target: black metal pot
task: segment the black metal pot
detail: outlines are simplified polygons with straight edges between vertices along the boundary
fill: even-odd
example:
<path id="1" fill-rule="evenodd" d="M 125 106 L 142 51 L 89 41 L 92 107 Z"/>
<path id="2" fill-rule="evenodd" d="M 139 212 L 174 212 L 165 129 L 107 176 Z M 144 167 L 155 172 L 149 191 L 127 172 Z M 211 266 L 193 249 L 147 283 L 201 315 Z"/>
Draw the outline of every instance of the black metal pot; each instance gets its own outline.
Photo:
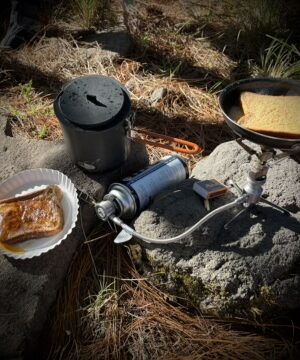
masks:
<path id="1" fill-rule="evenodd" d="M 120 166 L 128 157 L 130 149 L 130 140 L 128 134 L 129 128 L 127 119 L 131 108 L 131 104 L 129 96 L 125 88 L 117 81 L 108 77 L 97 75 L 78 77 L 67 84 L 66 84 L 54 102 L 54 110 L 56 115 L 60 122 L 64 135 L 64 139 L 75 163 L 84 170 L 91 172 L 103 172 L 114 169 Z"/>

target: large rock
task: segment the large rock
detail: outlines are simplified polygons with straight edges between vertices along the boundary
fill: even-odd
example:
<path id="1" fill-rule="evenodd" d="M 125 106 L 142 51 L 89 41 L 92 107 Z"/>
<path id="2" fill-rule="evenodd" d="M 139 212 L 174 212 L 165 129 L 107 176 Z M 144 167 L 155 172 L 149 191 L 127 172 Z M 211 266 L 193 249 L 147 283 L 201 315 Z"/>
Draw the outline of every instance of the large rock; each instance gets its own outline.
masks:
<path id="1" fill-rule="evenodd" d="M 79 243 L 85 239 L 81 225 L 81 221 L 77 220 L 77 225 L 70 236 L 54 249 L 38 257 L 26 260 L 16 260 L 0 255 L 0 305 L 1 309 L 0 320 L 0 359 L 12 358 L 33 352 L 39 337 L 39 333 L 43 327 L 50 306 L 55 300 L 57 292 L 63 281 L 73 255 Z M 10 132 L 6 119 L 0 116 L 0 181 L 20 171 L 31 168 L 44 167 L 56 169 L 61 171 L 70 177 L 80 192 L 94 198 L 101 197 L 109 183 L 147 164 L 147 157 L 144 148 L 139 145 L 134 145 L 130 160 L 119 170 L 102 175 L 89 175 L 84 173 L 73 164 L 62 142 L 35 141 L 23 138 L 15 138 L 5 135 Z M 88 233 L 97 220 L 92 206 L 81 201 L 80 208 L 84 232 Z"/>
<path id="2" fill-rule="evenodd" d="M 300 162 L 287 158 L 273 165 L 269 171 L 264 191 L 270 201 L 298 213 L 293 216 L 285 216 L 279 211 L 271 207 L 259 204 L 254 215 L 245 214 L 226 231 L 223 226 L 240 208 L 225 212 L 213 218 L 202 227 L 180 242 L 161 246 L 142 242 L 133 246 L 135 251 L 134 257 L 151 281 L 159 284 L 171 293 L 187 299 L 204 311 L 224 316 L 237 315 L 266 314 L 275 308 L 280 311 L 296 308 L 300 306 L 300 270 L 299 266 L 300 252 Z M 250 155 L 234 141 L 219 145 L 211 155 L 198 163 L 193 172 L 194 177 L 181 184 L 177 189 L 171 189 L 160 195 L 149 209 L 141 214 L 134 224 L 137 231 L 152 237 L 168 237 L 178 235 L 193 224 L 207 213 L 199 196 L 192 191 L 193 181 L 215 178 L 222 182 L 232 179 L 241 185 L 245 183 L 250 166 Z M 212 209 L 230 201 L 237 196 L 234 190 L 223 197 L 210 202 Z"/>

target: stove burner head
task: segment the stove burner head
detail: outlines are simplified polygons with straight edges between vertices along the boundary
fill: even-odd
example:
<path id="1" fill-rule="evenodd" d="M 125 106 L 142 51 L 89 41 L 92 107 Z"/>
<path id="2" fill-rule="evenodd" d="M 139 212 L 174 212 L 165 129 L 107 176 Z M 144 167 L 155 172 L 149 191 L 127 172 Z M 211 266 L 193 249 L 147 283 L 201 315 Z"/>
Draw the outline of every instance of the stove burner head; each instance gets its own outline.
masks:
<path id="1" fill-rule="evenodd" d="M 219 104 L 224 117 L 227 124 L 238 137 L 246 139 L 258 144 L 272 148 L 275 148 L 291 152 L 291 151 L 300 152 L 300 139 L 291 139 L 283 138 L 267 135 L 250 130 L 237 123 L 237 121 L 243 113 L 243 111 L 241 107 L 240 96 L 242 92 L 252 92 L 263 95 L 284 96 L 300 96 L 300 82 L 289 80 L 265 78 L 259 78 L 255 79 L 247 79 L 238 81 L 229 85 L 220 93 Z"/>

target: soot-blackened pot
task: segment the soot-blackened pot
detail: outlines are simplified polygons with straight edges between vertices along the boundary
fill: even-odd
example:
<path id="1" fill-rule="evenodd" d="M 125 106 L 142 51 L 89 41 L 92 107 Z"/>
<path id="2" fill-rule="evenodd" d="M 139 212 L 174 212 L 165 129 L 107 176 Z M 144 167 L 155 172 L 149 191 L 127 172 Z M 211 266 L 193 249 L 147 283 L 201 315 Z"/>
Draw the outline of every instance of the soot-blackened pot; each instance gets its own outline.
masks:
<path id="1" fill-rule="evenodd" d="M 62 128 L 65 141 L 76 165 L 85 170 L 91 172 L 105 172 L 119 167 L 128 157 L 130 149 L 130 140 L 128 135 L 129 127 L 128 118 L 131 108 L 131 104 L 129 96 L 125 88 L 117 81 L 108 77 L 97 75 L 78 77 L 67 84 L 66 84 L 54 102 L 54 110 Z"/>

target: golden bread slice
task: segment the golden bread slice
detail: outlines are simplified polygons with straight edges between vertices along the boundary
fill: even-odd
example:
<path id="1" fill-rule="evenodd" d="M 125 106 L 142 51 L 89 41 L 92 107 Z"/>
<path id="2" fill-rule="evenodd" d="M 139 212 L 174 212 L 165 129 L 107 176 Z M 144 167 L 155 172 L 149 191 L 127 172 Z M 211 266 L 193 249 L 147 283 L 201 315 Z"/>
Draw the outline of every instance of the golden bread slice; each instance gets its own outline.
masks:
<path id="1" fill-rule="evenodd" d="M 237 122 L 244 127 L 254 131 L 277 137 L 288 138 L 300 138 L 300 96 L 279 96 L 263 95 L 250 92 L 245 92 L 241 94 L 241 103 L 244 114 Z"/>
<path id="2" fill-rule="evenodd" d="M 0 241 L 2 245 L 7 244 L 12 244 L 31 239 L 52 236 L 56 234 L 62 230 L 64 225 L 64 217 L 61 203 L 63 195 L 59 187 L 55 185 L 49 186 L 45 189 L 22 196 L 14 198 L 7 199 L 0 201 Z"/>

